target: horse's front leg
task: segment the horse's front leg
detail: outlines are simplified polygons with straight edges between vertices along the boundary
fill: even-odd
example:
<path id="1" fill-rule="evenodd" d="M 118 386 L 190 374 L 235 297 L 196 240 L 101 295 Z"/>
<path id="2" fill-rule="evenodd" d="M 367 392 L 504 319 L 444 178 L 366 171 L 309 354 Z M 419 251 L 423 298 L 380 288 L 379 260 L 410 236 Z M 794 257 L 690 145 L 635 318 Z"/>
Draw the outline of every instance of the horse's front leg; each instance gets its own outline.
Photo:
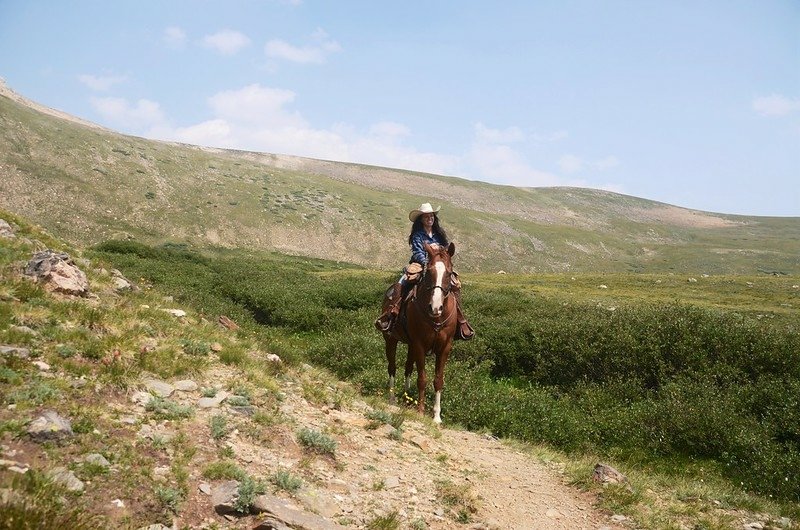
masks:
<path id="1" fill-rule="evenodd" d="M 435 392 L 433 416 L 434 423 L 438 424 L 442 424 L 441 415 L 441 398 L 444 382 L 444 370 L 452 345 L 452 340 L 448 340 L 440 352 L 437 352 L 435 359 L 435 369 L 434 388 Z"/>
<path id="2" fill-rule="evenodd" d="M 396 361 L 397 340 L 384 336 L 385 340 L 385 352 L 387 360 L 387 367 L 389 379 L 388 378 L 389 398 L 390 404 L 396 404 L 395 391 Z"/>
<path id="3" fill-rule="evenodd" d="M 427 383 L 425 369 L 425 349 L 421 346 L 413 346 L 409 345 L 409 359 L 406 365 L 406 380 L 409 380 L 413 365 L 416 364 L 418 374 L 417 378 L 418 400 L 417 409 L 420 414 L 424 414 L 425 404 L 425 389 Z"/>

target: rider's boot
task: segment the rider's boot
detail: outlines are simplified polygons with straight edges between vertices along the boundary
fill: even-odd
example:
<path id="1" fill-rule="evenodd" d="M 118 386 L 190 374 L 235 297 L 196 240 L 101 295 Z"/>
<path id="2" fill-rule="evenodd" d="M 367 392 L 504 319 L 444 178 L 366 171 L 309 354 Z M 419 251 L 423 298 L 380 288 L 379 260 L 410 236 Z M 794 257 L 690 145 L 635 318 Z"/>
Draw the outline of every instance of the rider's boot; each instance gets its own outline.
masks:
<path id="1" fill-rule="evenodd" d="M 456 298 L 457 314 L 457 323 L 458 323 L 455 335 L 455 340 L 469 340 L 473 338 L 475 334 L 475 332 L 464 316 L 461 306 L 461 296 L 460 287 L 453 290 Z"/>
<path id="2" fill-rule="evenodd" d="M 374 324 L 377 329 L 382 332 L 389 332 L 397 318 L 400 308 L 402 297 L 402 283 L 396 283 L 386 292 L 383 305 L 384 311 L 376 320 Z"/>

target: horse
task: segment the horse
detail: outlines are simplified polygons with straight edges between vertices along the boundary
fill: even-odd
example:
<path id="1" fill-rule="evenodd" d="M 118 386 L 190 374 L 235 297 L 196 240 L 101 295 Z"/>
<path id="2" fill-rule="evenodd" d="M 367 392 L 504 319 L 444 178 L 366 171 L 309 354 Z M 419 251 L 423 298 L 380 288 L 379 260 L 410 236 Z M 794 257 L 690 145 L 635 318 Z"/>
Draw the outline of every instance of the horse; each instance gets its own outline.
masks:
<path id="1" fill-rule="evenodd" d="M 405 366 L 405 377 L 404 386 L 406 393 L 410 387 L 410 378 L 415 365 L 418 373 L 417 380 L 418 398 L 417 409 L 420 414 L 425 414 L 425 393 L 426 387 L 425 358 L 427 353 L 432 352 L 435 357 L 434 399 L 433 422 L 441 424 L 441 395 L 444 383 L 444 368 L 451 350 L 457 327 L 457 309 L 455 296 L 450 296 L 453 274 L 451 259 L 455 252 L 455 245 L 451 243 L 447 248 L 425 244 L 425 249 L 428 255 L 428 261 L 418 284 L 412 288 L 409 297 L 404 303 L 399 316 L 392 330 L 383 333 L 388 367 L 390 402 L 395 403 L 394 392 L 396 369 L 396 353 L 398 341 L 408 345 L 408 353 Z"/>

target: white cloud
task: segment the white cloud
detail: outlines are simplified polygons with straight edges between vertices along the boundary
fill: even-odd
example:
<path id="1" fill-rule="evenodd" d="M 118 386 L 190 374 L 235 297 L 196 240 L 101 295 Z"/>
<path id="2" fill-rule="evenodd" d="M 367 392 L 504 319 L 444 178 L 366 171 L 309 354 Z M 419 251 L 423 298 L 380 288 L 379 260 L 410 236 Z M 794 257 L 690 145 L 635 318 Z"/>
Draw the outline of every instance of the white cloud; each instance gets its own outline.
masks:
<path id="1" fill-rule="evenodd" d="M 306 127 L 306 123 L 298 112 L 286 110 L 285 106 L 293 102 L 295 98 L 295 93 L 289 90 L 265 87 L 258 84 L 252 84 L 240 89 L 220 92 L 209 98 L 208 102 L 215 115 L 221 118 L 244 124 L 254 123 L 266 128 L 293 127 Z"/>
<path id="2" fill-rule="evenodd" d="M 224 55 L 233 55 L 250 44 L 250 39 L 242 33 L 230 29 L 226 29 L 210 35 L 206 35 L 203 39 L 204 46 L 211 48 Z"/>
<path id="3" fill-rule="evenodd" d="M 483 141 L 478 135 L 470 151 L 466 157 L 467 171 L 472 177 L 489 182 L 524 187 L 549 186 L 563 184 L 558 177 L 550 173 L 536 169 L 527 162 L 521 153 L 508 146 Z"/>
<path id="4" fill-rule="evenodd" d="M 789 98 L 785 96 L 777 94 L 771 94 L 773 95 L 757 97 L 753 100 L 752 105 L 753 110 L 764 116 L 783 116 L 800 110 L 800 98 Z"/>
<path id="5" fill-rule="evenodd" d="M 280 59 L 292 62 L 301 63 L 323 63 L 329 54 L 341 51 L 341 46 L 335 41 L 331 40 L 326 32 L 319 28 L 311 37 L 313 43 L 303 46 L 296 46 L 280 39 L 272 39 L 265 44 L 264 50 L 267 57 L 274 59 Z"/>
<path id="6" fill-rule="evenodd" d="M 395 122 L 380 122 L 371 126 L 369 130 L 370 134 L 378 137 L 393 138 L 405 137 L 410 135 L 410 131 L 408 127 L 402 124 Z"/>
<path id="7" fill-rule="evenodd" d="M 562 172 L 569 174 L 576 173 L 580 171 L 583 168 L 584 164 L 583 160 L 579 157 L 574 155 L 569 154 L 567 155 L 563 155 L 558 161 L 558 165 Z"/>
<path id="8" fill-rule="evenodd" d="M 100 92 L 109 90 L 113 85 L 121 83 L 127 80 L 127 76 L 99 76 L 91 74 L 83 74 L 78 76 L 79 81 L 92 90 Z"/>
<path id="9" fill-rule="evenodd" d="M 483 123 L 478 122 L 474 127 L 475 136 L 478 141 L 483 142 L 496 144 L 501 143 L 501 144 L 518 142 L 524 140 L 525 137 L 521 129 L 517 127 L 511 127 L 504 129 L 494 129 L 486 127 Z"/>
<path id="10" fill-rule="evenodd" d="M 182 28 L 175 26 L 171 26 L 164 29 L 163 39 L 167 46 L 176 49 L 180 49 L 184 47 L 187 40 L 187 36 L 185 32 Z"/>
<path id="11" fill-rule="evenodd" d="M 610 155 L 595 161 L 591 163 L 591 167 L 601 171 L 613 168 L 618 166 L 619 162 L 618 158 L 612 155 Z"/>
<path id="12" fill-rule="evenodd" d="M 154 127 L 163 127 L 166 121 L 158 103 L 145 99 L 140 99 L 133 105 L 123 98 L 107 97 L 103 98 L 93 97 L 89 99 L 92 106 L 106 121 L 124 130 L 135 132 Z"/>

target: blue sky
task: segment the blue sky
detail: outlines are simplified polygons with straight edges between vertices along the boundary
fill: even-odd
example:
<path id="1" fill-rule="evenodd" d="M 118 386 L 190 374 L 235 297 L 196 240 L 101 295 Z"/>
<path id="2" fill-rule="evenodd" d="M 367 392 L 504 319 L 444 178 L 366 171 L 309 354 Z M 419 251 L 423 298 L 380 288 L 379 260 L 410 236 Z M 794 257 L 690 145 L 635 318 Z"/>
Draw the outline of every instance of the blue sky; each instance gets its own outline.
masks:
<path id="1" fill-rule="evenodd" d="M 227 0 L 113 1 L 0 0 L 0 75 L 12 89 L 29 98 L 121 132 L 158 139 L 405 168 L 517 186 L 565 185 L 600 188 L 706 211 L 755 215 L 800 216 L 800 2 L 795 0 L 621 1 L 401 1 Z"/>

